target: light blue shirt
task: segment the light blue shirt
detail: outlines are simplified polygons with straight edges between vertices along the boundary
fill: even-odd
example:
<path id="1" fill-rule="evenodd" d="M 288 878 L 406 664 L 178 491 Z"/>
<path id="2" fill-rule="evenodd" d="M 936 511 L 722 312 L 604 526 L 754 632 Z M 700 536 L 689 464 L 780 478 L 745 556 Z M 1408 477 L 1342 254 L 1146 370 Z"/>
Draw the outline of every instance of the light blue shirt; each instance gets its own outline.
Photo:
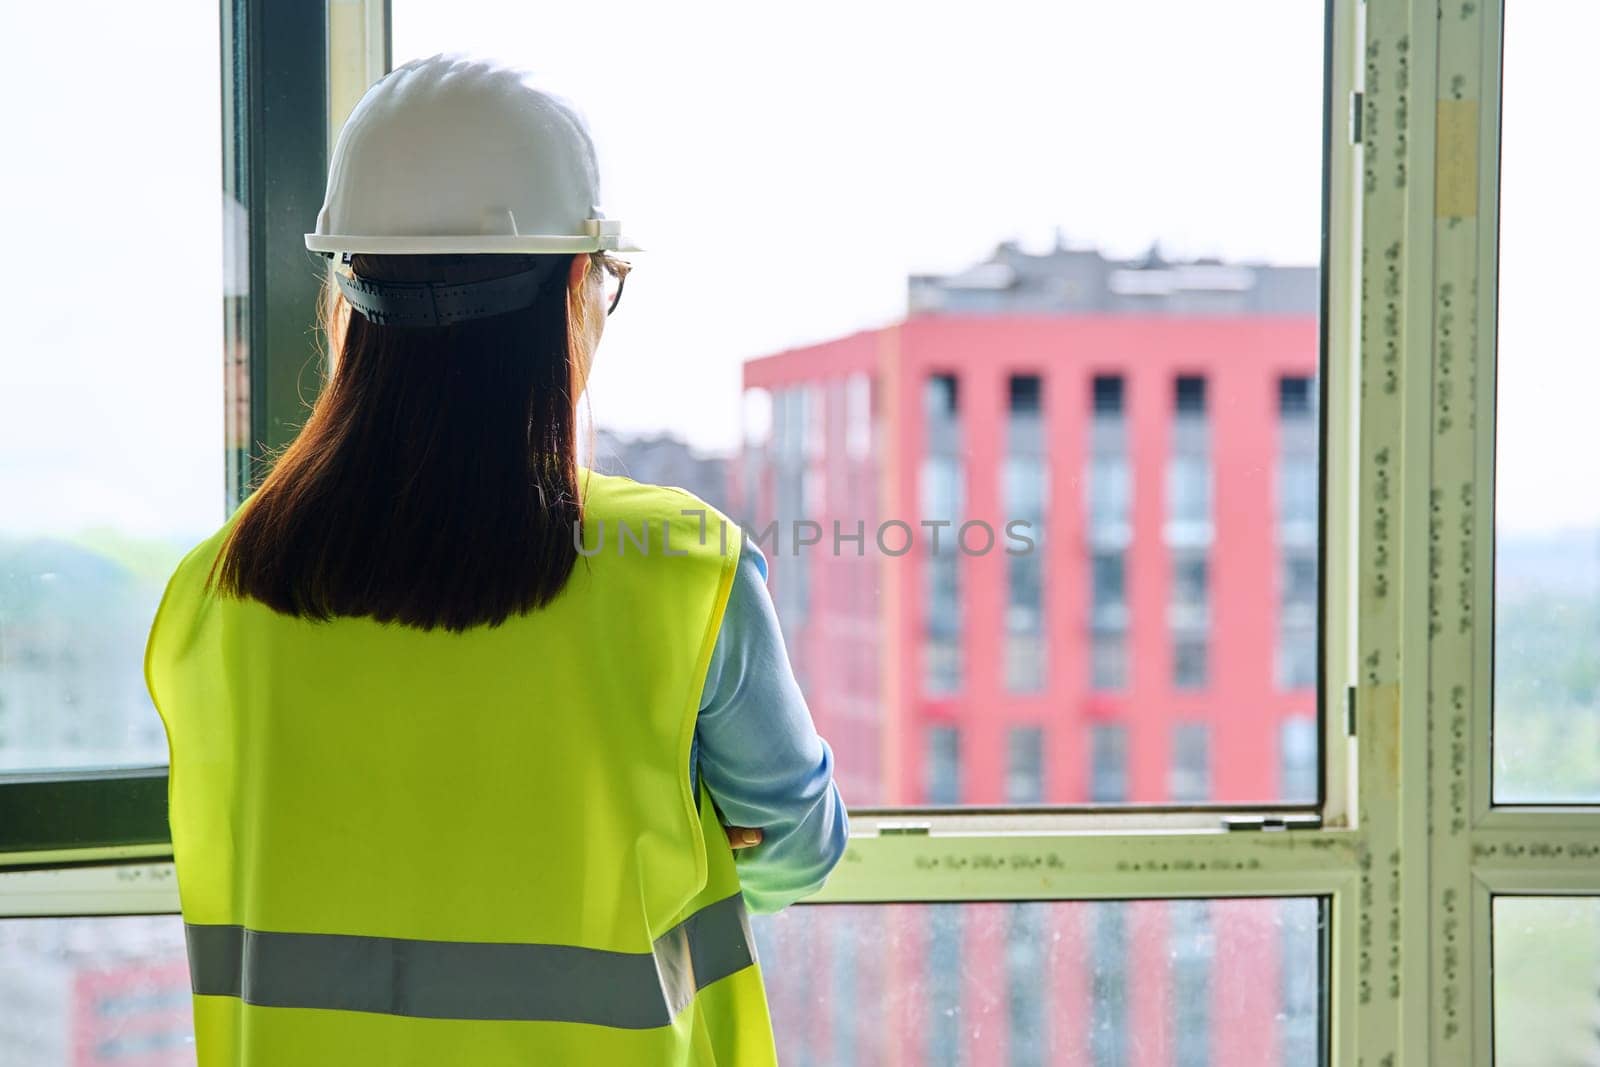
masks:
<path id="1" fill-rule="evenodd" d="M 718 637 L 707 672 L 690 758 L 691 785 L 702 773 L 712 798 L 728 825 L 762 828 L 763 843 L 734 851 L 746 906 L 754 913 L 772 913 L 819 889 L 844 852 L 848 834 L 847 812 L 832 777 L 833 753 L 817 731 L 790 664 L 766 580 L 767 562 L 753 543 L 745 537 Z"/>

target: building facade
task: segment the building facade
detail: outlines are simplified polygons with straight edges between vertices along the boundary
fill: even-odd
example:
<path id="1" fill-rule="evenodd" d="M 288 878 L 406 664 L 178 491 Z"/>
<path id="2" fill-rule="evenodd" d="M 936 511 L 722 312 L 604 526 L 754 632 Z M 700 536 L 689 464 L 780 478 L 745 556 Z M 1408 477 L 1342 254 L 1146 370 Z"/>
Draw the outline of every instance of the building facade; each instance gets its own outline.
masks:
<path id="1" fill-rule="evenodd" d="M 952 277 L 913 276 L 904 322 L 748 362 L 743 379 L 752 420 L 731 481 L 735 512 L 764 548 L 791 654 L 820 730 L 835 748 L 840 786 L 852 806 L 1309 803 L 1317 798 L 1316 707 L 1319 287 L 1317 269 L 1144 257 L 1127 263 L 1064 247 L 1036 256 L 1005 244 L 986 262 Z M 1307 999 L 1280 976 L 1316 971 L 1311 964 L 1258 951 L 1285 921 L 1258 908 L 1219 919 L 1217 903 L 1163 904 L 1024 906 L 1004 920 L 959 914 L 912 920 L 902 959 L 870 966 L 925 968 L 959 1019 L 987 990 L 947 975 L 988 971 L 1019 992 L 985 1041 L 902 1018 L 909 1063 L 1277 1064 L 1298 1035 L 1224 1035 L 1212 969 L 1235 958 L 1251 961 L 1252 1019 Z M 1068 974 L 1028 946 L 1067 940 Z M 1184 1038 L 1131 1045 L 1129 1035 L 1161 1031 Z M 775 992 L 779 1012 L 807 1010 Z M 1076 1017 L 1077 1036 L 1048 1032 Z M 1308 1024 L 1290 1013 L 1285 1031 Z"/>

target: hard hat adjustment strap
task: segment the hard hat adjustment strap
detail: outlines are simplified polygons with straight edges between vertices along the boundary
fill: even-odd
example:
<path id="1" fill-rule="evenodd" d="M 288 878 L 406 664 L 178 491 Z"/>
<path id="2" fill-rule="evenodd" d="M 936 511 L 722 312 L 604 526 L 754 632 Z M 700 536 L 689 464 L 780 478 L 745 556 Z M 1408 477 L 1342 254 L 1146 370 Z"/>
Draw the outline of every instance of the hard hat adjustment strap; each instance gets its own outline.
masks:
<path id="1" fill-rule="evenodd" d="M 551 263 L 541 263 L 525 271 L 481 281 L 459 283 L 375 281 L 336 270 L 335 279 L 345 297 L 356 311 L 376 325 L 407 327 L 428 327 L 443 326 L 503 314 L 529 306 L 551 272 Z"/>

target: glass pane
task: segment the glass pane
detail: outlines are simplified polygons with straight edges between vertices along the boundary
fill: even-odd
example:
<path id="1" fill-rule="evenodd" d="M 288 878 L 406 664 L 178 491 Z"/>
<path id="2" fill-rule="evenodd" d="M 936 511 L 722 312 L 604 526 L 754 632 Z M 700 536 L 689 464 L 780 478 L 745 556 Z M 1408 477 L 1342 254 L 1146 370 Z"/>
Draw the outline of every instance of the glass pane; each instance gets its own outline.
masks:
<path id="1" fill-rule="evenodd" d="M 1039 783 L 1041 804 L 1089 803 L 1094 724 L 1120 727 L 1126 767 L 1100 775 L 1100 794 L 1131 803 L 1168 803 L 1173 781 L 1212 804 L 1285 800 L 1274 751 L 1285 722 L 1315 708 L 1318 403 L 1324 4 L 1311 0 L 1238 0 L 1227 13 L 1178 0 L 1102 4 L 866 5 L 824 0 L 804 12 L 716 2 L 693 19 L 642 0 L 617 0 L 605 18 L 627 28 L 595 63 L 588 11 L 499 0 L 393 0 L 393 52 L 397 64 L 446 50 L 496 56 L 524 66 L 588 115 L 602 164 L 602 207 L 644 246 L 605 333 L 584 408 L 605 435 L 596 460 L 609 470 L 668 479 L 712 501 L 759 537 L 792 659 L 851 805 L 1007 804 Z M 1172 767 L 1178 724 L 1204 726 L 1209 774 Z M 1038 729 L 1039 773 L 1017 771 L 1007 756 L 1010 730 Z"/>
<path id="2" fill-rule="evenodd" d="M 191 1067 L 195 1063 L 191 996 L 182 922 L 177 916 L 0 920 L 0 1061 L 18 1067 L 56 1067 L 62 1065 L 152 1067 Z"/>
<path id="3" fill-rule="evenodd" d="M 223 280 L 218 9 L 198 6 L 152 33 L 148 8 L 108 4 L 86 19 L 80 5 L 26 4 L 0 7 L 0 39 L 25 42 L 0 70 L 0 94 L 19 105 L 8 108 L 0 200 L 10 206 L 0 285 L 10 335 L 0 360 L 0 770 L 166 761 L 166 740 L 141 678 L 145 638 L 167 575 L 187 548 L 214 528 L 224 509 L 222 308 Z M 64 74 L 60 58 L 69 54 L 74 74 Z"/>
<path id="4" fill-rule="evenodd" d="M 1600 392 L 1600 366 L 1587 339 L 1589 288 L 1580 272 L 1560 267 L 1568 251 L 1600 242 L 1600 218 L 1563 208 L 1588 190 L 1587 176 L 1600 166 L 1600 149 L 1591 138 L 1574 138 L 1560 118 L 1570 98 L 1570 64 L 1581 61 L 1581 44 L 1600 32 L 1600 8 L 1581 4 L 1569 11 L 1538 5 L 1518 5 L 1505 16 L 1500 211 L 1496 431 L 1494 799 L 1499 802 L 1600 802 L 1600 484 L 1594 476 L 1593 457 L 1600 452 L 1600 424 L 1593 416 L 1593 397 Z"/>
<path id="5" fill-rule="evenodd" d="M 1588 1064 L 1600 1061 L 1600 1033 L 1596 1027 L 1596 991 L 1600 986 L 1600 897 L 1495 897 L 1493 904 L 1493 974 L 1494 1062 L 1497 1067 L 1550 1067 L 1557 1064 Z"/>
<path id="6" fill-rule="evenodd" d="M 1318 1063 L 1322 1046 L 1323 908 L 1316 898 L 807 907 L 753 920 L 782 1062 L 790 1067 L 872 1067 L 879 1064 L 1123 1067 L 1304 1067 Z"/>

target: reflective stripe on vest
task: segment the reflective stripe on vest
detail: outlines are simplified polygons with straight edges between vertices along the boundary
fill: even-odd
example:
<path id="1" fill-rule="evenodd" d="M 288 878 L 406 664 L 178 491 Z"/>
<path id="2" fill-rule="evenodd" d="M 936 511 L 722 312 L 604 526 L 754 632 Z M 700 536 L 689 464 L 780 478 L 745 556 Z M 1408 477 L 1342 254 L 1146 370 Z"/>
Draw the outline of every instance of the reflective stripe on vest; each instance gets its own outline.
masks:
<path id="1" fill-rule="evenodd" d="M 564 945 L 432 941 L 347 935 L 255 931 L 240 926 L 185 924 L 193 991 L 197 995 L 237 997 L 256 1006 L 349 1010 L 420 1018 L 575 1022 L 630 1029 L 668 1026 L 697 991 L 754 963 L 747 914 L 739 894 L 706 906 L 656 940 L 653 953 L 633 954 Z"/>

